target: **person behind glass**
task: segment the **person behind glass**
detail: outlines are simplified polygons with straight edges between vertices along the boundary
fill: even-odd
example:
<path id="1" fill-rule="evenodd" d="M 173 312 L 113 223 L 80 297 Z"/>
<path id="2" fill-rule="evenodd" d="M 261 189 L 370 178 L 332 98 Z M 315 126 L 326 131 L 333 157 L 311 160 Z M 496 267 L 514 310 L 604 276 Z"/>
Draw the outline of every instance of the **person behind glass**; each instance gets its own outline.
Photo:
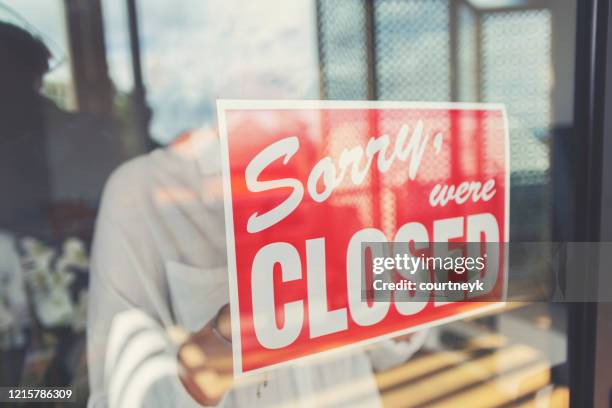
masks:
<path id="1" fill-rule="evenodd" d="M 76 236 L 87 241 L 87 226 L 81 231 L 78 223 L 67 220 L 59 224 L 54 222 L 53 211 L 70 200 L 80 204 L 86 197 L 101 193 L 103 182 L 114 167 L 109 159 L 110 143 L 101 136 L 101 121 L 95 121 L 87 115 L 65 111 L 42 93 L 43 78 L 50 70 L 51 52 L 42 40 L 25 29 L 10 23 L 0 21 L 0 197 L 0 227 L 3 253 L 12 253 L 18 262 L 24 253 L 23 238 L 32 237 L 57 251 L 61 250 L 63 240 Z M 66 386 L 72 379 L 74 362 L 69 361 L 70 350 L 78 351 L 83 336 L 75 333 L 69 323 L 61 322 L 52 327 L 43 327 L 58 337 L 57 348 L 45 374 L 45 385 Z M 3 286 L 13 288 L 10 295 L 14 299 L 17 286 L 25 293 L 23 269 L 11 265 L 11 273 L 4 273 L 5 280 L 0 282 Z M 79 274 L 70 288 L 75 290 L 86 284 L 87 274 Z M 27 332 L 30 325 L 24 320 L 27 313 L 13 313 L 21 317 L 14 322 Z M 97 197 L 88 204 L 92 210 L 97 206 Z M 24 352 L 27 341 L 19 340 L 20 349 Z M 5 369 L 10 359 L 3 358 L 0 363 Z M 15 367 L 11 369 L 19 375 L 21 370 Z M 82 149 L 91 143 L 96 148 Z"/>
<path id="2" fill-rule="evenodd" d="M 69 224 L 68 220 L 57 221 L 68 209 L 75 208 L 82 213 L 92 213 L 89 222 L 92 223 L 104 183 L 112 171 L 121 161 L 120 143 L 113 130 L 111 117 L 87 112 L 71 112 L 59 106 L 69 100 L 55 101 L 43 94 L 43 78 L 51 70 L 52 53 L 42 40 L 25 29 L 12 24 L 0 21 L 0 127 L 0 161 L 2 168 L 0 175 L 0 227 L 11 231 L 19 237 L 28 235 L 52 244 L 65 238 L 70 234 L 86 241 L 90 239 L 91 229 Z"/>
<path id="3" fill-rule="evenodd" d="M 0 259 L 0 327 L 0 385 L 9 386 L 19 385 L 29 339 L 30 318 L 20 257 L 18 250 L 18 239 L 24 235 L 46 230 L 45 214 L 50 195 L 50 184 L 45 149 L 44 103 L 39 94 L 43 75 L 48 71 L 51 54 L 45 45 L 26 31 L 11 24 L 0 22 L 0 161 L 2 170 L 0 174 Z"/>
<path id="4" fill-rule="evenodd" d="M 127 162 L 112 175 L 105 188 L 94 238 L 88 324 L 88 360 L 91 393 L 89 407 L 115 407 L 220 406 L 224 407 L 317 406 L 375 407 L 382 405 L 372 371 L 382 370 L 405 361 L 423 344 L 425 332 L 417 333 L 411 339 L 385 340 L 372 349 L 337 354 L 333 357 L 313 359 L 232 381 L 232 369 L 230 317 L 222 186 L 220 168 L 221 149 L 215 131 L 210 128 L 185 133 L 173 144 Z M 295 121 L 288 119 L 288 123 L 277 123 L 278 131 L 300 132 Z M 339 222 L 350 223 L 350 217 L 337 217 Z M 307 219 L 317 218 L 318 214 L 309 212 Z M 249 140 L 249 144 L 260 144 L 266 141 Z M 186 330 L 187 334 L 175 330 L 177 326 Z"/>
<path id="5" fill-rule="evenodd" d="M 50 184 L 46 153 L 46 136 L 44 114 L 44 101 L 39 92 L 44 74 L 48 71 L 51 54 L 44 44 L 25 30 L 11 24 L 0 22 L 0 110 L 0 161 L 3 169 L 0 173 L 0 193 L 3 198 L 0 202 L 0 226 L 18 234 L 35 233 L 45 229 L 46 224 L 45 215 L 49 204 L 50 192 Z"/>

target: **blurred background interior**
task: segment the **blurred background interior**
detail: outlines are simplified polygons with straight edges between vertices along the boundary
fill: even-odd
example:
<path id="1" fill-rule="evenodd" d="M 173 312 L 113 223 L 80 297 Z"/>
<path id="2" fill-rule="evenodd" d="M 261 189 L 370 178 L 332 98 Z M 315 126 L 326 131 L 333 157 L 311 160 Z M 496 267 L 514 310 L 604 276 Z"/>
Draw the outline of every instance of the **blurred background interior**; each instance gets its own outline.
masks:
<path id="1" fill-rule="evenodd" d="M 21 316 L 9 307 L 11 273 L 7 271 L 0 289 L 0 385 L 37 384 L 75 387 L 81 404 L 88 398 L 84 346 L 89 250 L 98 203 L 105 179 L 121 162 L 172 142 L 184 130 L 214 123 L 216 98 L 344 99 L 501 102 L 507 105 L 511 142 L 511 241 L 549 241 L 555 229 L 572 229 L 571 225 L 554 224 L 552 192 L 567 170 L 554 156 L 555 141 L 565 138 L 573 124 L 576 0 L 260 0 L 255 2 L 228 0 L 0 0 L 0 20 L 24 28 L 43 41 L 51 53 L 50 68 L 42 83 L 43 105 L 37 137 L 14 141 L 2 129 L 0 156 L 13 167 L 0 177 L 2 193 L 2 258 L 23 264 L 29 314 Z M 426 348 L 404 365 L 376 376 L 386 406 L 470 406 L 467 401 L 480 401 L 483 406 L 564 406 L 568 404 L 565 306 L 517 301 L 496 314 L 442 326 L 430 335 Z M 526 253 L 511 260 L 512 274 L 528 268 L 546 274 L 547 255 Z M 5 94 L 0 110 L 9 113 L 12 102 Z M 2 59 L 0 67 L 13 62 Z"/>

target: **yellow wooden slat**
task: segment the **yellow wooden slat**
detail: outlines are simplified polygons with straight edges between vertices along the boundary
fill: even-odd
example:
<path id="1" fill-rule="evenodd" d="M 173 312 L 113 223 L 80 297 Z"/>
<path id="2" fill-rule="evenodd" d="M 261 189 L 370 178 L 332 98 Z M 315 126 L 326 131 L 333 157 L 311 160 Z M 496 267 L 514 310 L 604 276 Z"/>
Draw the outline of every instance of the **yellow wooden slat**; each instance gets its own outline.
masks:
<path id="1" fill-rule="evenodd" d="M 535 392 L 550 383 L 550 372 L 548 364 L 544 363 L 539 363 L 535 365 L 501 377 L 478 386 L 434 404 L 427 406 L 430 408 L 454 408 L 459 407 L 482 408 L 488 408 L 510 403 L 515 400 Z"/>
<path id="2" fill-rule="evenodd" d="M 530 363 L 536 362 L 540 356 L 537 350 L 525 345 L 515 345 L 492 354 L 488 356 L 466 362 L 458 366 L 447 369 L 437 374 L 398 388 L 382 393 L 382 399 L 385 406 L 394 407 L 403 407 L 418 406 L 436 398 L 442 397 L 447 394 L 489 379 L 495 375 L 521 366 Z"/>
<path id="3" fill-rule="evenodd" d="M 548 395 L 543 396 L 539 395 L 535 398 L 523 404 L 519 405 L 519 408 L 537 408 L 541 407 L 556 408 L 565 408 L 569 407 L 569 389 L 565 387 L 557 387 Z"/>
<path id="4" fill-rule="evenodd" d="M 474 351 L 486 348 L 494 348 L 501 347 L 506 344 L 506 339 L 501 336 L 493 334 L 479 337 L 470 341 L 464 350 L 454 351 L 443 351 L 412 359 L 402 365 L 387 371 L 376 374 L 377 385 L 381 391 L 396 385 L 401 384 L 443 368 L 467 362 L 471 359 Z"/>
<path id="5" fill-rule="evenodd" d="M 382 391 L 396 385 L 401 384 L 443 368 L 467 362 L 471 357 L 468 352 L 438 352 L 433 354 L 418 358 L 409 363 L 387 371 L 377 374 L 376 378 L 379 389 Z"/>
<path id="6" fill-rule="evenodd" d="M 518 301 L 514 301 L 512 302 L 507 302 L 502 308 L 489 310 L 483 313 L 480 313 L 470 317 L 464 318 L 463 321 L 471 321 L 479 319 L 490 316 L 498 315 L 516 310 L 533 304 L 532 302 Z"/>

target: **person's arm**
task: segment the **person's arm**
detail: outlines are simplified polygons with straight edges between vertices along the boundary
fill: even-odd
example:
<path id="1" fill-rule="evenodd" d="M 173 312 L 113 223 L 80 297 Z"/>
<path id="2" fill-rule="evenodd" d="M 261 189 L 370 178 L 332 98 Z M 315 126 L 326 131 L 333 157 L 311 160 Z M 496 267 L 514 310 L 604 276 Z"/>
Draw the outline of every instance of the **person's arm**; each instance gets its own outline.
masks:
<path id="1" fill-rule="evenodd" d="M 173 324 L 169 305 L 167 281 L 162 255 L 164 242 L 162 234 L 155 225 L 155 214 L 150 208 L 150 194 L 146 187 L 151 181 L 145 171 L 145 163 L 138 159 L 121 167 L 111 178 L 106 186 L 96 227 L 92 257 L 88 322 L 88 361 L 91 393 L 89 407 L 127 406 L 121 401 L 144 400 L 147 406 L 199 406 L 198 402 L 214 402 L 201 399 L 197 393 L 186 389 L 185 384 L 194 385 L 211 382 L 200 376 L 193 379 L 186 369 L 183 373 L 177 359 L 178 350 L 167 331 Z M 199 332 L 189 342 L 198 344 L 207 358 L 205 368 L 212 362 L 209 357 L 217 353 Z"/>

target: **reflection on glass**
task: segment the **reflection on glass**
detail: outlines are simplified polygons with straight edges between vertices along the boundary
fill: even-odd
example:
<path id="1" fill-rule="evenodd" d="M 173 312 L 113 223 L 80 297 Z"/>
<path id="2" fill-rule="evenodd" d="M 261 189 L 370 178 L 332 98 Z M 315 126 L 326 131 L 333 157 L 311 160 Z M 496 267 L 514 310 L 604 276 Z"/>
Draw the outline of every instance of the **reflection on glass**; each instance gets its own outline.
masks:
<path id="1" fill-rule="evenodd" d="M 560 134 L 572 126 L 575 17 L 576 1 L 376 0 L 223 1 L 219 0 L 137 1 L 142 67 L 148 106 L 141 106 L 135 97 L 126 2 L 118 0 L 74 1 L 0 0 L 0 18 L 40 37 L 52 53 L 51 70 L 28 88 L 28 102 L 3 92 L 2 163 L 11 169 L 0 174 L 2 193 L 0 232 L 0 384 L 41 384 L 75 387 L 82 406 L 88 398 L 83 329 L 89 292 L 89 249 L 103 184 L 118 163 L 147 152 L 151 144 L 137 124 L 149 122 L 148 132 L 157 143 L 181 150 L 180 132 L 216 122 L 215 101 L 219 98 L 274 99 L 373 99 L 426 101 L 480 101 L 506 104 L 510 127 L 512 184 L 511 241 L 547 241 L 551 235 L 551 185 L 570 169 L 551 161 L 551 150 Z M 390 364 L 375 365 L 375 386 L 368 371 L 349 384 L 334 381 L 332 370 L 320 370 L 333 387 L 312 392 L 313 398 L 333 405 L 342 394 L 359 401 L 368 385 L 381 395 L 383 406 L 465 406 L 476 400 L 487 406 L 538 403 L 562 406 L 568 405 L 565 306 L 513 302 L 501 313 L 444 326 L 433 333 L 413 358 L 393 369 Z M 401 178 L 389 175 L 377 200 L 362 200 L 348 187 L 334 198 L 334 205 L 355 208 L 352 218 L 368 224 L 379 219 L 382 231 L 391 232 L 402 192 L 396 188 Z M 511 273 L 518 277 L 542 277 L 538 287 L 547 288 L 551 258 L 528 248 L 511 259 Z M 181 185 L 157 189 L 150 199 L 168 211 L 197 199 Z M 179 265 L 163 265 L 162 281 L 174 282 L 167 296 L 189 300 L 189 282 L 173 278 L 186 271 Z M 327 148 L 334 153 L 348 145 L 364 121 L 354 120 L 353 125 L 331 135 Z M 142 400 L 140 392 L 156 378 L 140 371 L 133 379 L 135 385 L 141 378 L 140 388 L 120 385 L 129 401 Z M 213 236 L 221 242 L 210 257 L 224 253 L 222 211 L 216 206 L 218 221 Z M 126 272 L 117 282 L 119 287 L 139 286 L 138 280 Z M 474 160 L 467 156 L 461 168 L 466 174 L 478 170 Z M 177 367 L 165 359 L 157 372 L 166 374 Z M 211 207 L 218 205 L 219 190 L 205 202 Z M 193 239 L 189 252 L 201 253 L 200 241 Z M 254 386 L 252 395 L 273 393 L 270 389 Z M 125 188 L 129 192 L 149 183 L 148 179 Z M 0 66 L 15 66 L 11 57 L 0 59 Z M 289 398 L 276 398 L 280 407 L 295 402 Z M 431 173 L 444 178 L 444 168 L 430 168 Z M 25 117 L 14 130 L 5 124 Z M 165 342 L 171 337 L 164 329 L 157 330 Z M 127 303 L 142 306 L 140 298 L 131 297 Z M 18 84 L 3 73 L 3 84 Z M 147 157 L 159 157 L 170 150 L 160 150 Z M 388 130 L 388 121 L 382 120 L 380 131 Z"/>

